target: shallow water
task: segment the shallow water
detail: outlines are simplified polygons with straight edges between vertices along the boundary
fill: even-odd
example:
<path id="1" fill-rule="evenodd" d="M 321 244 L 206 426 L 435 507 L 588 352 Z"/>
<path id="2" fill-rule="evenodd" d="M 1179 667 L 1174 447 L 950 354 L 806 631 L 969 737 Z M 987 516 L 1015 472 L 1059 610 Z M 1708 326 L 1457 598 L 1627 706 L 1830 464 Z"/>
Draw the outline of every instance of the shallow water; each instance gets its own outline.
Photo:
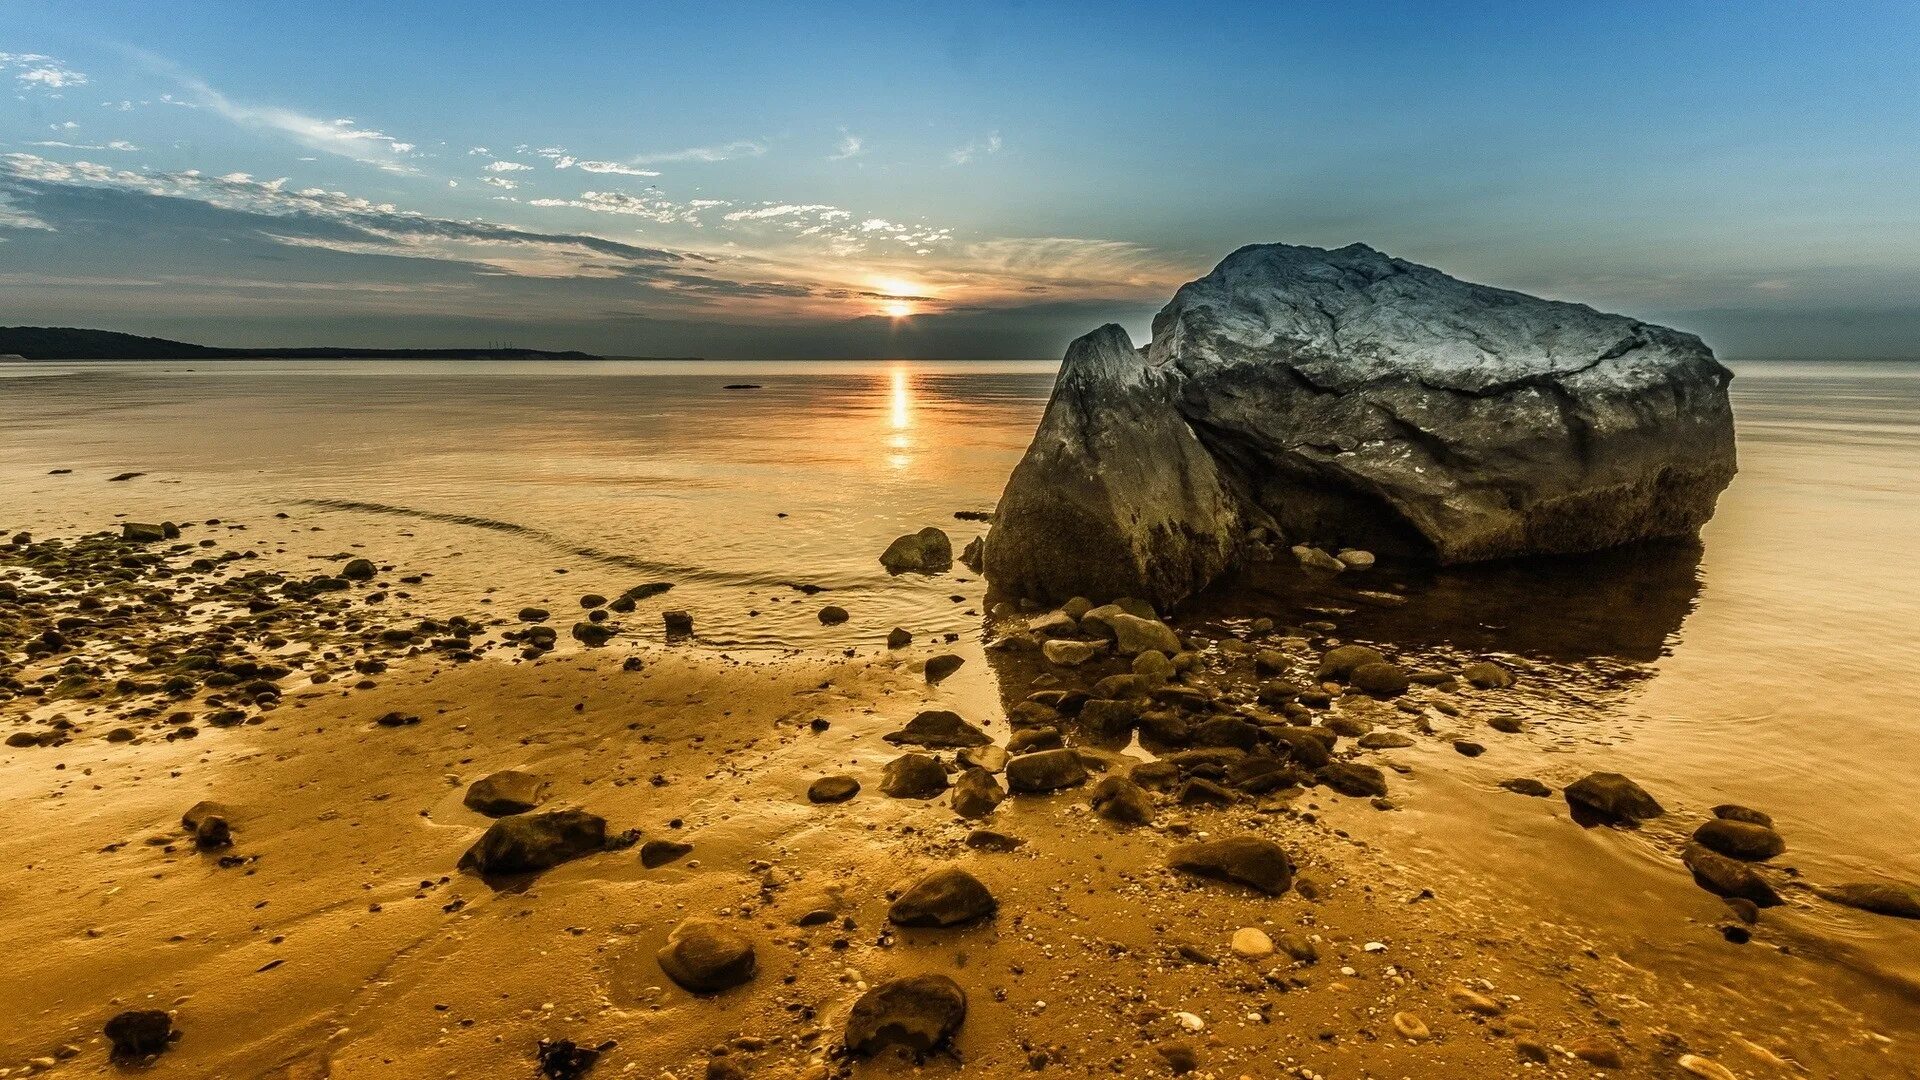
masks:
<path id="1" fill-rule="evenodd" d="M 885 575 L 876 556 L 894 535 L 939 523 L 962 545 L 985 528 L 953 513 L 989 509 L 1031 435 L 1051 383 L 1051 363 L 507 363 L 266 362 L 0 364 L 0 528 L 50 534 L 108 527 L 115 517 L 290 522 L 272 535 L 296 554 L 326 555 L 358 544 L 379 560 L 435 575 L 432 600 L 460 611 L 493 594 L 508 612 L 526 603 L 566 610 L 582 592 L 609 593 L 656 578 L 676 587 L 634 616 L 649 631 L 660 607 L 693 610 L 704 641 L 732 648 L 872 648 L 891 625 L 978 641 L 978 583 Z M 1920 364 L 1743 364 L 1733 385 L 1742 469 L 1699 544 L 1406 578 L 1414 602 L 1397 611 L 1357 612 L 1342 630 L 1363 637 L 1531 657 L 1568 674 L 1566 702 L 1539 717 L 1541 737 L 1448 768 L 1470 780 L 1529 774 L 1564 783 L 1586 767 L 1623 771 L 1687 814 L 1681 832 L 1713 803 L 1739 801 L 1771 811 L 1792 846 L 1787 861 L 1821 882 L 1885 874 L 1920 880 L 1920 804 L 1909 796 L 1920 709 L 1920 576 L 1911 561 L 1920 515 Z M 1920 985 L 1920 927 L 1821 908 L 1805 917 L 1873 968 Z M 1551 851 L 1616 862 L 1623 874 L 1672 874 L 1664 839 L 1585 838 L 1559 830 Z M 1297 602 L 1282 566 L 1201 601 L 1195 615 L 1225 618 Z M 1542 835 L 1499 803 L 1485 860 L 1496 867 Z M 846 626 L 821 627 L 815 613 L 827 601 L 855 612 Z M 1402 817 L 1410 824 L 1467 812 L 1439 801 Z M 1634 907 L 1630 893 L 1582 895 L 1579 905 Z M 1541 888 L 1578 889 L 1578 877 L 1549 876 Z M 829 590 L 809 598 L 791 583 Z"/>

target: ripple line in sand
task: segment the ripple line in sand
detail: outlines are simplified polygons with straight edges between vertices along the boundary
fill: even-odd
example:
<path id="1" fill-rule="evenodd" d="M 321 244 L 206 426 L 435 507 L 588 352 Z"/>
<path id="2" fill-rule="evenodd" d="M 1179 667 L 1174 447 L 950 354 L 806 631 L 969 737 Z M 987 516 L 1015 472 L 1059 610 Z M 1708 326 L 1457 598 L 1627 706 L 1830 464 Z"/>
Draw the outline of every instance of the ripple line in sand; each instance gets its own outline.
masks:
<path id="1" fill-rule="evenodd" d="M 735 586 L 758 586 L 768 583 L 764 577 L 654 561 L 589 547 L 574 546 L 561 537 L 538 528 L 476 515 L 453 513 L 355 500 L 335 499 L 301 499 L 299 504 L 328 509 L 392 515 L 459 525 L 507 533 L 537 541 L 575 556 L 643 573 Z"/>

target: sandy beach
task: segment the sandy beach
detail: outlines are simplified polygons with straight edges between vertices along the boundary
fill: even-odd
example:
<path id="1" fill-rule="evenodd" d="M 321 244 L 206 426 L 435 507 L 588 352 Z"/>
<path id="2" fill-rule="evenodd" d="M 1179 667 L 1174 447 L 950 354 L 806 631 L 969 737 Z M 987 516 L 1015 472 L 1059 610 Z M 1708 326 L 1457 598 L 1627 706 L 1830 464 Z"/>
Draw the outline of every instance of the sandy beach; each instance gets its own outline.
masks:
<path id="1" fill-rule="evenodd" d="M 14 665 L 8 726 L 47 745 L 9 744 L 0 775 L 16 809 L 5 840 L 16 969 L 8 985 L 7 1074 L 113 1075 L 101 1024 L 121 1010 L 165 1009 L 177 1035 L 152 1067 L 161 1074 L 248 1077 L 519 1076 L 537 1073 L 543 1039 L 603 1049 L 596 1075 L 809 1077 L 929 1072 L 1296 1077 L 1686 1075 L 1782 1076 L 1912 1076 L 1910 986 L 1859 966 L 1817 920 L 1829 906 L 1789 873 L 1757 925 L 1686 878 L 1674 855 L 1706 805 L 1663 790 L 1669 825 L 1581 830 L 1556 790 L 1606 757 L 1592 750 L 1541 769 L 1546 798 L 1514 793 L 1454 743 L 1538 740 L 1531 725 L 1496 731 L 1493 717 L 1564 713 L 1602 690 L 1552 666 L 1497 653 L 1514 684 L 1486 690 L 1450 676 L 1487 658 L 1413 642 L 1366 640 L 1436 678 L 1388 701 L 1329 682 L 1309 724 L 1336 737 L 1335 758 L 1380 769 L 1386 795 L 1341 794 L 1324 773 L 1278 784 L 1236 783 L 1232 743 L 1180 751 L 1101 739 L 1062 695 L 1131 669 L 1119 657 L 1061 668 L 1018 645 L 1037 613 L 998 608 L 975 641 L 871 642 L 834 655 L 743 655 L 662 633 L 664 594 L 612 618 L 613 643 L 589 649 L 565 632 L 583 608 L 525 623 L 505 596 L 472 621 L 418 625 L 398 596 L 430 598 L 434 587 L 373 556 L 371 576 L 260 601 L 273 556 L 194 565 L 203 535 L 244 536 L 258 549 L 301 526 L 291 519 L 187 526 L 173 539 L 15 543 L 0 556 L 14 614 L 8 651 L 61 611 L 105 613 L 67 627 L 83 663 L 46 689 L 59 655 Z M 1195 723 L 1266 714 L 1258 692 L 1278 671 L 1301 677 L 1348 639 L 1323 608 L 1178 622 L 1187 665 L 1157 693 Z M 1047 794 L 1016 794 L 970 820 L 953 791 L 902 799 L 883 794 L 888 763 L 918 748 L 885 740 L 925 710 L 953 710 L 1002 746 L 1070 745 L 1087 778 Z M 609 844 L 540 873 L 488 879 L 457 867 L 490 821 L 462 803 L 470 784 L 505 769 L 542 778 L 541 812 L 577 807 L 605 819 Z M 884 981 L 921 973 L 948 975 L 966 992 L 966 1019 L 949 1046 L 917 1066 L 899 1049 L 859 1062 L 842 1037 L 856 999 Z M 655 954 L 686 919 L 719 919 L 752 945 L 752 980 L 716 994 L 690 993 L 666 976 Z M 946 929 L 892 925 L 889 905 L 928 872 L 964 868 L 992 893 L 993 913 Z M 1275 892 L 1172 869 L 1188 846 L 1238 836 L 1276 843 L 1294 865 Z M 1127 825 L 1092 809 L 1105 777 L 1141 779 L 1148 821 Z M 217 803 L 231 842 L 200 849 L 180 817 L 205 799 Z M 1542 822 L 1597 850 L 1584 866 L 1527 847 Z M 849 802 L 811 802 L 814 781 L 844 774 L 860 784 Z M 220 677 L 271 653 L 286 672 L 269 680 Z M 561 646 L 529 651 L 528 626 L 559 626 Z M 195 614 L 199 633 L 168 639 L 175 604 Z M 957 566 L 949 582 L 985 607 L 984 586 Z M 935 655 L 964 661 L 937 685 L 925 673 Z M 225 644 L 212 668 L 180 660 Z M 1654 858 L 1607 855 L 1622 842 Z"/>

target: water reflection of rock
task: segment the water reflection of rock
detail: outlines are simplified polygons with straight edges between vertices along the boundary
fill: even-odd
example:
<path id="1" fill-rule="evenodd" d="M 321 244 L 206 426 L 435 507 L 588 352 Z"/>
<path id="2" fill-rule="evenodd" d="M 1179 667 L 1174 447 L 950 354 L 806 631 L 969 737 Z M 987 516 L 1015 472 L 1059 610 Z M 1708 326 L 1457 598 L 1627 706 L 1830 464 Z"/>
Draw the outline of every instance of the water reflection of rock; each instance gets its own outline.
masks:
<path id="1" fill-rule="evenodd" d="M 1343 637 L 1410 645 L 1442 646 L 1463 652 L 1501 652 L 1554 660 L 1611 659 L 1645 663 L 1662 657 L 1695 605 L 1700 587 L 1698 569 L 1704 548 L 1696 540 L 1635 545 L 1590 555 L 1514 560 L 1447 568 L 1420 564 L 1333 575 L 1303 572 L 1291 560 L 1253 565 L 1192 600 L 1182 611 L 1182 621 L 1217 622 L 1268 616 L 1283 624 L 1328 617 L 1315 612 L 1333 611 Z M 1366 597 L 1364 591 L 1405 596 L 1403 605 Z"/>
<path id="2" fill-rule="evenodd" d="M 1245 567 L 1187 603 L 1172 620 L 1181 633 L 1214 642 L 1205 678 L 1220 689 L 1257 682 L 1246 648 L 1267 636 L 1252 631 L 1254 620 L 1272 619 L 1275 636 L 1306 635 L 1302 663 L 1337 641 L 1375 644 L 1410 667 L 1451 670 L 1488 655 L 1525 657 L 1534 676 L 1503 700 L 1528 707 L 1538 719 L 1587 715 L 1649 677 L 1698 601 L 1702 547 L 1696 540 L 1636 545 L 1591 555 L 1507 561 L 1448 568 L 1422 564 L 1388 565 L 1336 575 L 1304 571 L 1291 559 Z M 1037 689 L 1088 690 L 1102 677 L 1128 671 L 1125 661 L 1110 657 L 1075 668 L 1053 668 L 1032 649 L 988 649 L 1004 706 L 1010 710 Z M 1024 628 L 996 621 L 988 626 L 989 641 Z M 1330 622 L 1334 630 L 1299 628 Z"/>

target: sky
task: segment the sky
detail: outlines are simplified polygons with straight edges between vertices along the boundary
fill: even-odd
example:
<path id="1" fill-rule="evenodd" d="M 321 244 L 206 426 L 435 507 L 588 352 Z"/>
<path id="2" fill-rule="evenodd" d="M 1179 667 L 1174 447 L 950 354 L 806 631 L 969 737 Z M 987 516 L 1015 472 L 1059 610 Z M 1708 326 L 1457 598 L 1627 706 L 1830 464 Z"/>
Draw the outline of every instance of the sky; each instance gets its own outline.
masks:
<path id="1" fill-rule="evenodd" d="M 1056 357 L 1069 339 L 1118 320 L 1139 340 L 1172 291 L 1248 242 L 1370 246 L 1468 278 L 1692 329 L 1729 359 L 1920 357 L 1920 4 L 1668 3 L 1646 4 L 1088 3 L 599 4 L 7 2 L 0 4 L 0 324 L 89 326 L 221 345 L 520 346 L 625 355 L 748 357 Z"/>

